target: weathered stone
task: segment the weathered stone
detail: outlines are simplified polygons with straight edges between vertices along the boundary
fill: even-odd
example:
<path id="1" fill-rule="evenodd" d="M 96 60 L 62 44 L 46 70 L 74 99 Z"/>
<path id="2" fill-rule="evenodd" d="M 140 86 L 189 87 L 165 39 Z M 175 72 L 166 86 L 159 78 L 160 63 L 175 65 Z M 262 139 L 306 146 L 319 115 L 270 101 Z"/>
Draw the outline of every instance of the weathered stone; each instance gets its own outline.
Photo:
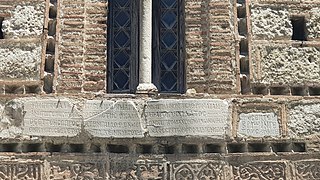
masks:
<path id="1" fill-rule="evenodd" d="M 241 113 L 239 117 L 240 118 L 239 125 L 238 134 L 243 135 L 256 137 L 273 136 L 279 136 L 280 134 L 280 128 L 277 115 L 273 113 Z"/>
<path id="2" fill-rule="evenodd" d="M 261 45 L 253 48 L 254 55 L 254 61 L 252 61 L 253 69 L 252 73 L 253 77 L 252 81 L 253 83 L 276 84 L 283 84 L 290 85 L 310 83 L 319 83 L 320 75 L 320 49 L 315 47 L 302 47 L 298 48 L 294 47 L 279 47 L 265 46 Z"/>
<path id="3" fill-rule="evenodd" d="M 244 164 L 243 164 L 239 166 L 233 166 L 233 171 L 234 179 L 236 180 L 251 179 L 254 177 L 254 179 L 286 179 L 287 175 L 286 164 L 283 162 L 252 162 Z"/>
<path id="4" fill-rule="evenodd" d="M 0 78 L 3 80 L 40 80 L 40 74 L 41 52 L 42 48 L 40 43 L 29 43 L 24 45 L 20 43 L 12 43 L 8 44 L 0 44 Z"/>
<path id="5" fill-rule="evenodd" d="M 224 163 L 223 162 L 215 161 L 177 161 L 170 164 L 170 170 L 171 170 L 170 174 L 173 180 L 188 179 L 192 180 L 213 179 L 224 179 L 224 175 L 223 168 Z"/>
<path id="6" fill-rule="evenodd" d="M 63 99 L 47 99 L 39 100 L 41 99 L 33 100 L 27 99 L 24 103 L 24 112 L 25 110 L 24 120 L 23 135 L 42 136 L 75 136 L 80 133 L 81 129 L 82 119 L 80 116 L 78 111 L 75 106 L 71 104 L 69 100 Z"/>
<path id="7" fill-rule="evenodd" d="M 4 179 L 3 180 L 7 179 L 18 180 L 22 179 L 35 180 L 46 180 L 44 179 L 43 178 L 43 165 L 41 162 L 37 161 L 15 160 L 17 161 L 1 161 L 0 166 L 0 179 Z"/>
<path id="8" fill-rule="evenodd" d="M 110 167 L 109 176 L 111 180 L 124 180 L 133 179 L 131 180 L 137 179 L 146 180 L 153 179 L 158 180 L 167 179 L 168 175 L 168 166 L 167 166 L 169 162 L 164 159 L 160 157 L 139 158 L 134 156 L 128 155 L 117 156 L 117 155 L 112 156 L 110 162 Z"/>
<path id="9" fill-rule="evenodd" d="M 23 112 L 23 105 L 21 101 L 17 100 L 13 100 L 5 104 L 5 106 L 0 106 L 0 137 L 5 138 L 12 138 L 18 136 L 22 134 Z"/>
<path id="10" fill-rule="evenodd" d="M 315 179 L 320 179 L 320 161 L 316 160 L 309 160 L 305 161 L 306 160 L 302 161 L 298 161 L 294 163 L 295 167 L 295 176 L 297 180 Z"/>
<path id="11" fill-rule="evenodd" d="M 308 39 L 316 38 L 320 38 L 320 8 L 313 8 L 310 12 L 310 18 L 308 22 L 307 20 L 306 27 L 307 25 L 308 35 Z"/>
<path id="12" fill-rule="evenodd" d="M 37 2 L 37 4 L 34 4 L 30 5 L 26 3 L 21 3 L 15 7 L 12 11 L 12 16 L 4 21 L 3 24 L 3 30 L 5 38 L 15 38 L 39 36 L 42 34 L 44 25 L 45 16 L 45 3 L 43 0 L 41 3 Z"/>
<path id="13" fill-rule="evenodd" d="M 94 156 L 96 157 L 88 156 L 83 156 L 75 158 L 69 157 L 71 156 L 65 156 L 67 157 L 61 156 L 63 157 L 57 157 L 52 160 L 49 160 L 51 165 L 50 170 L 50 179 L 54 180 L 71 179 L 105 180 L 107 178 L 106 175 L 106 165 L 107 163 L 106 156 Z"/>
<path id="14" fill-rule="evenodd" d="M 144 132 L 142 128 L 141 118 L 135 105 L 133 101 L 120 101 L 116 102 L 106 101 L 105 103 L 102 101 L 87 101 L 84 110 L 84 118 L 85 116 L 84 124 L 84 128 L 91 134 L 96 137 L 143 137 Z"/>
<path id="15" fill-rule="evenodd" d="M 147 120 L 147 127 L 149 131 L 150 136 L 154 136 L 158 137 L 165 136 L 212 136 L 220 138 L 224 137 L 227 134 L 229 134 L 230 115 L 229 110 L 229 106 L 227 101 L 219 100 L 211 100 L 205 99 L 199 100 L 193 99 L 181 100 L 166 99 L 168 100 L 158 100 L 148 101 L 145 112 L 145 116 Z"/>
<path id="16" fill-rule="evenodd" d="M 320 112 L 320 104 L 311 103 L 309 104 L 304 104 L 296 105 L 290 108 L 289 109 L 289 115 L 288 120 L 289 134 L 292 136 L 301 136 L 306 135 L 319 134 L 320 130 L 320 118 L 319 120 Z"/>
<path id="17" fill-rule="evenodd" d="M 281 9 L 275 9 L 268 7 L 255 7 L 253 6 L 251 10 L 251 15 L 252 33 L 255 39 L 259 38 L 266 39 L 278 38 L 291 39 L 292 33 L 292 26 L 290 20 L 290 16 L 288 10 L 284 8 L 280 10 Z"/>

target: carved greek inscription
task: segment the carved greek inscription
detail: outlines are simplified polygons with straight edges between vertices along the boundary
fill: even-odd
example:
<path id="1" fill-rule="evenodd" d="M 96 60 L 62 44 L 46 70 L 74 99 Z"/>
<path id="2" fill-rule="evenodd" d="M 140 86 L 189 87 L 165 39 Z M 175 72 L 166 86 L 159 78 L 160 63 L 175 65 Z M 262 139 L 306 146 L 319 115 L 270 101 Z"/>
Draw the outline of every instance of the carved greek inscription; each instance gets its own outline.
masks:
<path id="1" fill-rule="evenodd" d="M 244 135 L 257 137 L 270 136 L 279 136 L 280 134 L 280 128 L 277 115 L 273 113 L 244 113 L 240 114 L 239 128 L 238 133 Z"/>
<path id="2" fill-rule="evenodd" d="M 170 173 L 173 180 L 178 180 L 183 179 L 192 180 L 213 179 L 223 179 L 223 168 L 222 163 L 216 162 L 212 162 L 208 161 L 210 162 L 176 162 L 172 164 L 171 165 L 171 171 Z"/>
<path id="3" fill-rule="evenodd" d="M 20 180 L 24 179 L 33 180 L 42 180 L 42 175 L 41 177 L 42 171 L 42 164 L 34 162 L 27 163 L 9 162 L 1 162 L 0 165 L 0 179 L 7 180 L 5 179 L 16 180 Z"/>
<path id="4" fill-rule="evenodd" d="M 149 132 L 150 136 L 172 136 L 199 135 L 212 136 L 223 137 L 227 133 L 229 117 L 229 106 L 227 102 L 222 100 L 204 100 L 188 99 L 186 100 L 170 100 L 148 101 L 146 109 L 145 114 L 147 121 L 147 125 Z"/>
<path id="5" fill-rule="evenodd" d="M 320 179 L 320 161 L 300 161 L 295 163 L 296 173 L 296 177 L 298 180 L 313 179 Z"/>
<path id="6" fill-rule="evenodd" d="M 84 117 L 87 117 L 84 122 L 86 130 L 94 136 L 97 137 L 143 137 L 143 133 L 141 124 L 140 117 L 134 103 L 131 101 L 127 101 L 111 102 L 109 101 L 104 104 L 100 102 L 96 101 L 87 101 L 84 110 Z M 103 107 L 99 107 L 101 103 Z"/>
<path id="7" fill-rule="evenodd" d="M 50 99 L 44 100 L 29 100 L 24 103 L 24 111 L 25 111 L 23 132 L 25 135 L 48 136 L 76 136 L 80 132 L 81 128 L 82 119 L 79 114 L 78 110 L 73 106 L 72 106 L 70 102 L 66 100 Z"/>
<path id="8" fill-rule="evenodd" d="M 255 162 L 251 163 L 245 164 L 239 166 L 235 166 L 233 167 L 233 171 L 234 179 L 237 180 L 243 180 L 260 179 L 264 180 L 273 179 L 285 180 L 286 178 L 286 166 L 284 162 Z"/>

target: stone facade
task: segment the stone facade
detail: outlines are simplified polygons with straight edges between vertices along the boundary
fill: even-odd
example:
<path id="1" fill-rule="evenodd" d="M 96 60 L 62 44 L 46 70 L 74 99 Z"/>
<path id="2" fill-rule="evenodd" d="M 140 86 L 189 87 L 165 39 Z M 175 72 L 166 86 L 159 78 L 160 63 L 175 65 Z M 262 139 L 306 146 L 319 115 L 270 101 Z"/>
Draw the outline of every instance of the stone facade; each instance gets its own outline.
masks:
<path id="1" fill-rule="evenodd" d="M 108 92 L 108 42 L 108 13 L 110 0 L 0 0 L 0 179 L 56 180 L 71 179 L 119 180 L 148 179 L 179 180 L 226 179 L 319 179 L 320 123 L 320 83 L 319 79 L 320 51 L 320 1 L 316 0 L 183 0 L 183 13 L 185 78 L 186 88 L 183 94 L 157 93 L 150 81 L 150 46 L 143 50 L 144 66 L 139 76 L 146 76 L 139 83 L 146 89 L 130 94 Z M 148 22 L 142 19 L 144 31 L 142 40 L 152 40 Z M 148 10 L 150 0 L 143 0 L 144 10 Z"/>

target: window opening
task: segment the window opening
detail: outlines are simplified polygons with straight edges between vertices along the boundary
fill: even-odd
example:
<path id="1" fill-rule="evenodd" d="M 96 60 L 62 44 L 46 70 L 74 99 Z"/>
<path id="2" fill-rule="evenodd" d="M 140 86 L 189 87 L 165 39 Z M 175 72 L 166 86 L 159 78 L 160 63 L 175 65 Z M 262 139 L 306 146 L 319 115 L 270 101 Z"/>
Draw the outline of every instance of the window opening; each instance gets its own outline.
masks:
<path id="1" fill-rule="evenodd" d="M 109 92 L 134 92 L 138 82 L 138 39 L 138 11 L 138 4 L 136 0 L 110 0 L 109 3 L 108 27 L 108 45 L 109 49 L 108 56 L 108 88 Z"/>
<path id="2" fill-rule="evenodd" d="M 2 30 L 2 26 L 4 18 L 2 17 L 0 17 L 0 39 L 4 39 L 4 34 Z"/>
<path id="3" fill-rule="evenodd" d="M 301 16 L 303 17 L 293 17 L 291 20 L 293 31 L 292 40 L 296 40 L 305 41 L 307 40 L 306 33 L 306 24 L 305 17 Z"/>
<path id="4" fill-rule="evenodd" d="M 163 92 L 182 93 L 184 89 L 184 73 L 183 50 L 184 44 L 183 37 L 183 4 L 182 0 L 153 0 L 153 67 L 153 82 L 158 88 L 159 92 Z"/>

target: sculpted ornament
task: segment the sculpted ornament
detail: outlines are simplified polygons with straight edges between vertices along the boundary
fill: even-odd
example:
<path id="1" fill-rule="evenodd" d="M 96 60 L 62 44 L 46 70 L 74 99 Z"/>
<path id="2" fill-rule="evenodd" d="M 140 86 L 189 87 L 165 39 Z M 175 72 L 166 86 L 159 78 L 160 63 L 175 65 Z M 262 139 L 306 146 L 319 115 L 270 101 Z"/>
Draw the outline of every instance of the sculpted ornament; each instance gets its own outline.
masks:
<path id="1" fill-rule="evenodd" d="M 296 175 L 297 179 L 302 179 L 300 180 L 307 179 L 320 179 L 320 161 L 303 161 L 295 163 L 296 169 Z"/>
<path id="2" fill-rule="evenodd" d="M 256 162 L 254 163 L 250 163 L 241 165 L 233 168 L 234 179 L 237 180 L 271 180 L 269 179 L 285 180 L 286 176 L 285 171 L 286 171 L 286 167 L 285 163 L 281 162 Z"/>
<path id="3" fill-rule="evenodd" d="M 92 163 L 78 164 L 70 164 L 65 163 L 61 164 L 54 164 L 51 169 L 51 175 L 50 179 L 57 180 L 67 179 L 74 180 L 104 180 L 103 173 L 104 172 L 100 172 L 100 170 L 97 164 Z"/>
<path id="4" fill-rule="evenodd" d="M 20 180 L 24 179 L 29 180 L 42 180 L 41 176 L 42 166 L 40 163 L 34 163 L 36 162 L 28 163 L 15 163 L 10 162 L 6 163 L 5 162 L 1 162 L 0 167 L 0 179 L 7 180 Z"/>
<path id="5" fill-rule="evenodd" d="M 222 166 L 220 163 L 216 162 L 179 162 L 172 165 L 171 166 L 171 176 L 176 180 L 216 180 L 223 179 L 222 170 Z"/>

